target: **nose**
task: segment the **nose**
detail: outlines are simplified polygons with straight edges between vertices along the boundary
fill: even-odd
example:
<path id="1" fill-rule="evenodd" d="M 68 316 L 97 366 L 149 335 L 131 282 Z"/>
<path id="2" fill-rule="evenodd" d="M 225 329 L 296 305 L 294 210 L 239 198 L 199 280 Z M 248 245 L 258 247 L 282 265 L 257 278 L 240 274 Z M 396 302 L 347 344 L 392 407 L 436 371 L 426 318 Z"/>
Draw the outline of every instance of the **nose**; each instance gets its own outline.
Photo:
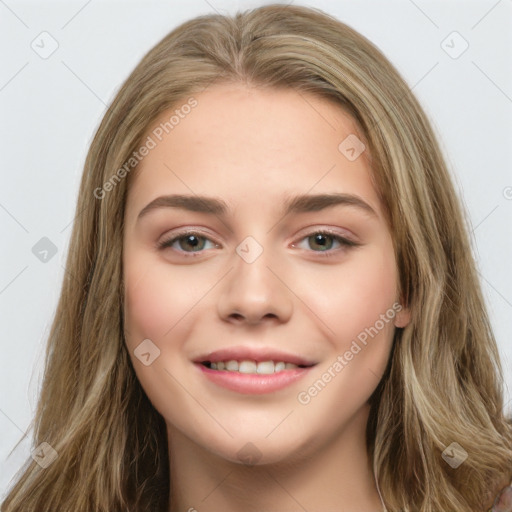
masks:
<path id="1" fill-rule="evenodd" d="M 264 322 L 285 323 L 291 318 L 293 307 L 293 294 L 287 285 L 287 274 L 278 264 L 272 264 L 267 255 L 269 251 L 263 250 L 262 254 L 254 261 L 248 262 L 235 253 L 233 258 L 234 266 L 223 281 L 217 306 L 219 316 L 225 321 L 235 324 L 257 325 Z"/>

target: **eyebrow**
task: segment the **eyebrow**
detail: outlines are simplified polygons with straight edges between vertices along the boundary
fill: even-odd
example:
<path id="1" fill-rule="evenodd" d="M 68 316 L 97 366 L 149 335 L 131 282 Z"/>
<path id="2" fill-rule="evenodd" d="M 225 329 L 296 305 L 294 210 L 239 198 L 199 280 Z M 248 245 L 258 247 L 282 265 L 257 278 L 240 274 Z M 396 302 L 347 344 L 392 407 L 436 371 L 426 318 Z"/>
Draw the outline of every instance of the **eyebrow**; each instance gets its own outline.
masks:
<path id="1" fill-rule="evenodd" d="M 374 209 L 367 203 L 359 197 L 355 195 L 343 193 L 334 193 L 330 194 L 302 195 L 296 195 L 285 199 L 283 208 L 281 214 L 284 216 L 290 213 L 300 213 L 317 212 L 335 206 L 350 206 L 355 207 L 373 216 L 378 217 Z M 173 208 L 182 209 L 194 212 L 210 214 L 222 217 L 226 215 L 230 210 L 228 204 L 223 200 L 217 197 L 212 197 L 193 195 L 177 195 L 167 195 L 158 197 L 145 206 L 138 215 L 137 221 L 151 211 L 161 208 Z"/>

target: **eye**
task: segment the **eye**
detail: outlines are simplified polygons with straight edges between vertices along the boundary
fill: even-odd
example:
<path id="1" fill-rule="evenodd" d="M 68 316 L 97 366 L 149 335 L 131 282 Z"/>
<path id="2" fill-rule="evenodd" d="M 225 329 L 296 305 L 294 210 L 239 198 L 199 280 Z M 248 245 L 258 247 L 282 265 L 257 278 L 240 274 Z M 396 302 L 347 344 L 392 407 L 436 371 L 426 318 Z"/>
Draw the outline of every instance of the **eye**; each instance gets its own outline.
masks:
<path id="1" fill-rule="evenodd" d="M 320 251 L 312 251 L 315 252 L 320 252 L 322 257 L 332 256 L 338 253 L 340 250 L 349 248 L 359 246 L 360 244 L 348 239 L 328 230 L 319 230 L 309 234 L 300 240 L 307 240 L 311 247 L 315 247 L 320 248 Z M 335 241 L 341 246 L 333 250 L 332 247 Z M 330 242 L 329 240 L 334 240 Z"/>
<path id="2" fill-rule="evenodd" d="M 168 247 L 173 248 L 179 252 L 183 252 L 185 253 L 190 252 L 187 250 L 182 250 L 174 248 L 175 242 L 182 249 L 193 248 L 192 252 L 199 252 L 204 249 L 205 244 L 201 241 L 211 241 L 211 240 L 195 231 L 186 231 L 178 234 L 168 239 L 164 240 L 158 244 L 158 249 L 164 249 Z M 218 244 L 213 243 L 214 247 Z"/>
<path id="3" fill-rule="evenodd" d="M 333 256 L 343 249 L 359 246 L 360 244 L 348 239 L 328 230 L 319 230 L 311 233 L 301 239 L 309 242 L 312 247 L 320 248 L 320 251 L 312 251 L 322 253 L 321 257 Z M 196 231 L 185 231 L 175 235 L 158 243 L 157 246 L 160 249 L 171 248 L 179 252 L 187 254 L 199 253 L 205 250 L 205 241 L 211 243 L 215 248 L 220 246 L 207 237 Z M 332 249 L 333 242 L 328 240 L 332 240 L 341 246 L 336 249 Z M 291 247 L 297 247 L 293 243 Z M 176 243 L 178 247 L 175 247 Z"/>

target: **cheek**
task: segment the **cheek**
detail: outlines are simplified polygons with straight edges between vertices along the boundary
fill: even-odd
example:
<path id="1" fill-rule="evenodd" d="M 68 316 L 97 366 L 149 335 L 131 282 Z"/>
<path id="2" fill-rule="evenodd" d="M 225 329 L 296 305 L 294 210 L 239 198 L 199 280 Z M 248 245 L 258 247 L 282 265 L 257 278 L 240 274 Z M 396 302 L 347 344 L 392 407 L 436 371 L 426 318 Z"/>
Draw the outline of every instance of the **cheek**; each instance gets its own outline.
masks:
<path id="1" fill-rule="evenodd" d="M 314 287 L 309 286 L 308 302 L 312 305 L 311 309 L 316 312 L 328 328 L 325 334 L 337 345 L 336 349 L 342 349 L 367 328 L 373 326 L 393 305 L 397 298 L 397 273 L 392 247 L 384 248 L 376 245 L 374 249 L 356 254 L 346 264 L 331 267 L 329 271 L 316 276 Z M 393 321 L 388 319 L 384 327 L 378 322 L 383 335 L 392 331 Z M 387 317 L 395 317 L 392 309 Z M 306 282 L 303 290 L 307 290 Z"/>
<path id="2" fill-rule="evenodd" d="M 382 245 L 355 258 L 345 265 L 339 267 L 329 276 L 322 277 L 323 283 L 330 291 L 319 299 L 317 293 L 313 308 L 329 328 L 326 337 L 330 343 L 331 351 L 322 363 L 317 380 L 306 383 L 298 399 L 309 416 L 318 418 L 318 430 L 328 429 L 345 421 L 368 400 L 380 381 L 388 362 L 393 339 L 396 295 L 397 273 L 392 249 L 383 250 Z M 330 419 L 323 424 L 326 411 L 330 411 Z M 332 407 L 342 402 L 343 407 Z"/>
<path id="3" fill-rule="evenodd" d="M 190 406 L 176 381 L 183 382 L 187 379 L 181 354 L 184 340 L 188 337 L 190 328 L 186 321 L 181 321 L 197 300 L 190 292 L 181 292 L 181 283 L 162 271 L 162 267 L 141 252 L 134 251 L 124 259 L 125 305 L 124 310 L 125 318 L 125 340 L 138 380 L 154 407 L 169 421 L 174 424 L 179 424 L 184 421 L 180 413 L 189 410 Z M 160 352 L 153 362 L 146 366 L 137 358 L 136 349 L 144 339 L 149 339 L 157 346 Z M 169 402 L 169 396 L 174 396 L 173 400 Z"/>
<path id="4" fill-rule="evenodd" d="M 361 260 L 359 267 L 353 271 L 351 282 L 351 292 L 350 297 L 346 297 L 354 323 L 360 330 L 374 325 L 378 319 L 392 307 L 397 298 L 397 276 L 394 257 L 388 254 L 376 250 L 367 263 Z"/>
<path id="5" fill-rule="evenodd" d="M 170 297 L 167 296 L 166 289 L 163 283 L 159 282 L 151 269 L 147 269 L 144 273 L 136 270 L 138 266 L 128 263 L 125 269 L 125 328 L 132 342 L 136 342 L 136 338 L 158 339 L 165 328 L 169 329 L 171 320 L 171 308 L 166 306 Z"/>
<path id="6" fill-rule="evenodd" d="M 177 272 L 173 273 L 161 268 L 161 264 L 141 254 L 136 253 L 125 258 L 124 270 L 125 288 L 125 329 L 134 343 L 136 338 L 147 338 L 163 342 L 164 338 L 170 334 L 176 324 L 187 314 L 197 301 L 197 293 L 194 295 L 194 288 L 183 283 Z"/>

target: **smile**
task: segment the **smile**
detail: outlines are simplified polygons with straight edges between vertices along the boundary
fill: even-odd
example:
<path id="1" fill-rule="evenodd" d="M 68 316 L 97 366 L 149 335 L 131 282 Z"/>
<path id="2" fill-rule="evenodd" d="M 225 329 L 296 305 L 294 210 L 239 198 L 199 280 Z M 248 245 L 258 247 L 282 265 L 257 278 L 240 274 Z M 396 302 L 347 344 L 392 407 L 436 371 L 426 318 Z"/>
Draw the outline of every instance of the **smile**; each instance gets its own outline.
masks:
<path id="1" fill-rule="evenodd" d="M 246 374 L 260 374 L 267 375 L 306 366 L 301 366 L 291 363 L 286 363 L 282 361 L 267 361 L 257 362 L 253 360 L 243 360 L 241 361 L 233 360 L 213 362 L 207 361 L 201 363 L 212 370 L 222 371 L 235 372 Z"/>
<path id="2" fill-rule="evenodd" d="M 195 363 L 194 366 L 199 369 L 206 381 L 217 387 L 223 388 L 240 394 L 257 395 L 273 393 L 286 388 L 305 376 L 314 366 L 298 366 L 292 363 L 268 361 L 257 362 L 249 360 L 238 361 L 234 360 L 222 361 L 214 363 L 209 362 Z"/>
<path id="3" fill-rule="evenodd" d="M 238 345 L 204 353 L 193 359 L 194 366 L 200 371 L 200 375 L 205 378 L 207 383 L 242 394 L 263 394 L 275 392 L 285 388 L 305 376 L 318 362 L 291 352 L 287 352 L 270 347 L 258 346 Z"/>

